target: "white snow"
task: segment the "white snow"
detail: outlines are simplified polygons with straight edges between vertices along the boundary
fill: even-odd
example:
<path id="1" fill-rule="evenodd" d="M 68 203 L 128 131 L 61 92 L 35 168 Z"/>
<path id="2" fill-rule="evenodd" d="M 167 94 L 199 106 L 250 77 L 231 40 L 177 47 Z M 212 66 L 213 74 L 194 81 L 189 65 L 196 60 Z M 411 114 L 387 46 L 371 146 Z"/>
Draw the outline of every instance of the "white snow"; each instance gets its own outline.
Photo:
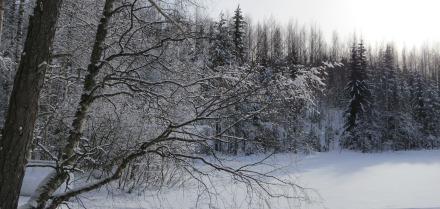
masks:
<path id="1" fill-rule="evenodd" d="M 439 196 L 440 190 L 440 151 L 412 151 L 410 152 L 396 152 L 373 154 L 347 153 L 348 152 L 319 154 L 301 162 L 301 181 L 303 185 L 315 188 L 319 191 L 323 199 L 323 205 L 330 209 L 393 209 L 440 208 L 440 200 Z M 321 208 L 316 206 L 310 208 Z"/>
<path id="2" fill-rule="evenodd" d="M 53 168 L 47 167 L 27 167 L 25 171 L 25 175 L 23 181 L 23 183 L 21 189 L 21 194 L 24 195 L 28 196 L 32 195 L 37 188 L 41 181 L 52 172 Z M 31 162 L 28 164 L 32 165 L 36 165 L 41 164 L 50 166 L 54 166 L 54 164 L 49 162 L 41 162 L 43 163 L 35 162 Z"/>
<path id="3" fill-rule="evenodd" d="M 53 172 L 54 172 L 55 162 L 49 161 L 43 161 L 33 160 L 28 163 L 28 164 L 32 166 L 42 166 L 40 167 L 27 167 L 25 171 L 25 176 L 24 176 L 22 185 L 21 190 L 21 195 L 30 196 L 35 192 L 40 184 Z M 63 191 L 67 188 L 67 184 L 63 184 L 61 189 L 60 189 L 56 192 L 59 193 Z M 69 179 L 73 180 L 73 175 L 71 175 Z M 53 167 L 48 167 L 51 166 Z"/>
<path id="4" fill-rule="evenodd" d="M 281 171 L 277 171 L 276 176 L 294 179 L 302 186 L 315 189 L 319 195 L 309 190 L 311 202 L 303 203 L 293 200 L 266 198 L 261 198 L 257 196 L 249 196 L 245 188 L 224 175 L 214 177 L 211 179 L 215 187 L 214 193 L 220 194 L 219 198 L 212 195 L 210 200 L 202 188 L 188 182 L 181 188 L 170 188 L 144 194 L 121 194 L 115 191 L 111 195 L 105 189 L 85 195 L 83 202 L 90 209 L 160 209 L 197 209 L 215 208 L 228 209 L 325 209 L 440 209 L 440 151 L 410 151 L 408 152 L 392 152 L 372 154 L 367 154 L 348 152 L 340 152 L 320 153 L 304 157 L 290 154 L 282 154 L 273 156 L 262 169 L 275 165 L 287 166 Z M 233 165 L 256 160 L 257 156 L 243 157 L 229 163 Z M 82 208 L 73 204 L 74 208 Z"/>

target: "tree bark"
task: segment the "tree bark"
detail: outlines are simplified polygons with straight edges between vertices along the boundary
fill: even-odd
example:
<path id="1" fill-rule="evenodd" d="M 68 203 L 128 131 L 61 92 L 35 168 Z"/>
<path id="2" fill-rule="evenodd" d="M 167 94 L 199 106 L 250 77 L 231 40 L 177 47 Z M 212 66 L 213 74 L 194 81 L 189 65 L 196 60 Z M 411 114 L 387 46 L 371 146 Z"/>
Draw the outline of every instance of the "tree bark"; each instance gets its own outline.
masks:
<path id="1" fill-rule="evenodd" d="M 67 145 L 64 149 L 62 159 L 64 160 L 71 159 L 74 154 L 74 150 L 78 145 L 83 134 L 84 125 L 86 117 L 90 107 L 93 102 L 93 91 L 96 86 L 96 78 L 102 66 L 101 60 L 104 50 L 104 45 L 107 34 L 107 28 L 112 14 L 112 10 L 113 4 L 115 0 L 106 0 L 103 11 L 103 15 L 98 26 L 93 47 L 89 65 L 88 64 L 87 73 L 83 86 L 83 93 L 72 124 L 72 129 L 69 136 Z"/>
<path id="2" fill-rule="evenodd" d="M 34 127 L 37 116 L 39 95 L 44 81 L 44 78 L 49 59 L 55 33 L 56 24 L 59 14 L 61 8 L 62 0 L 38 0 L 34 10 L 34 14 L 30 17 L 28 34 L 25 43 L 23 55 L 17 71 L 11 96 L 7 115 L 5 125 L 0 143 L 0 209 L 12 209 L 17 207 L 20 190 L 27 160 L 26 158 L 33 135 Z"/>
<path id="3" fill-rule="evenodd" d="M 23 24 L 24 12 L 24 8 L 25 0 L 20 0 L 19 5 L 17 19 L 17 29 L 15 39 L 15 45 L 14 58 L 17 63 L 20 61 L 21 51 L 22 44 L 23 30 Z"/>
<path id="4" fill-rule="evenodd" d="M 1 47 L 0 49 L 2 50 L 3 56 L 9 56 L 9 58 L 12 54 L 13 44 L 14 43 L 13 39 L 16 26 L 16 12 L 17 2 L 14 0 L 0 0 L 4 2 L 4 8 L 3 19 L 2 24 L 3 22 L 1 41 Z"/>
<path id="5" fill-rule="evenodd" d="M 2 37 L 3 27 L 4 11 L 5 6 L 4 1 L 5 0 L 0 0 L 0 47 L 2 43 L 1 44 Z"/>
<path id="6" fill-rule="evenodd" d="M 108 32 L 107 28 L 112 14 L 112 10 L 115 0 L 106 0 L 105 3 L 102 17 L 98 26 L 89 65 L 88 64 L 87 73 L 83 86 L 83 92 L 78 106 L 76 112 L 75 117 L 72 123 L 72 130 L 70 131 L 67 143 L 65 147 L 62 151 L 62 161 L 60 170 L 57 171 L 44 186 L 33 195 L 30 200 L 32 202 L 37 202 L 36 206 L 29 207 L 33 209 L 43 209 L 47 207 L 46 205 L 55 191 L 65 182 L 68 176 L 66 171 L 61 168 L 71 165 L 75 162 L 76 158 L 74 150 L 78 145 L 82 137 L 87 114 L 94 99 L 93 91 L 96 86 L 96 77 L 99 73 L 99 71 L 102 67 L 101 58 L 103 56 L 105 40 Z"/>

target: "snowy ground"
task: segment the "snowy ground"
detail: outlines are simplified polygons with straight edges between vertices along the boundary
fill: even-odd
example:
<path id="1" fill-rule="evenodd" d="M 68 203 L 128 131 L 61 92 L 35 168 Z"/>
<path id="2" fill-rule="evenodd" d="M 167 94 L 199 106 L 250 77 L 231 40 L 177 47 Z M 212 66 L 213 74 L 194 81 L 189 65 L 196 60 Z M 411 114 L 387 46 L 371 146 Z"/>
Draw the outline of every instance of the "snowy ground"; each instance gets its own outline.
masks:
<path id="1" fill-rule="evenodd" d="M 284 154 L 275 156 L 268 161 L 268 165 L 282 165 L 286 167 L 275 174 L 280 177 L 295 179 L 302 186 L 315 189 L 319 195 L 309 190 L 311 202 L 307 203 L 298 203 L 298 201 L 260 197 L 249 195 L 243 186 L 236 184 L 230 179 L 223 176 L 212 178 L 215 193 L 221 194 L 220 197 L 207 198 L 206 192 L 194 185 L 189 184 L 182 188 L 165 189 L 159 192 L 149 193 L 143 195 L 113 194 L 104 191 L 87 194 L 82 200 L 86 207 L 90 209 L 169 209 L 173 208 L 180 209 L 212 208 L 237 209 L 287 209 L 291 208 L 312 209 L 326 208 L 331 209 L 440 209 L 440 151 L 413 151 L 409 152 L 393 152 L 374 154 L 366 154 L 346 152 L 321 153 L 301 158 L 297 156 Z M 255 156 L 251 158 L 240 158 L 239 162 L 254 160 Z"/>

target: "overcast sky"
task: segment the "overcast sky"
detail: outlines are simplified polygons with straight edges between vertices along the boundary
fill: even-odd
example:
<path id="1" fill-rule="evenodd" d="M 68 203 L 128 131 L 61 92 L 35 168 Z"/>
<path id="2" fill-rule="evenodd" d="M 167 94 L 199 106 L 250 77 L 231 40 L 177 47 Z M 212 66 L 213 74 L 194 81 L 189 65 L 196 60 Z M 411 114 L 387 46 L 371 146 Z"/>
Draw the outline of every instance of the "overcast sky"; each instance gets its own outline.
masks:
<path id="1" fill-rule="evenodd" d="M 272 17 L 285 25 L 289 20 L 294 19 L 301 23 L 319 25 L 326 34 L 331 34 L 332 30 L 337 30 L 341 35 L 346 36 L 353 33 L 355 31 L 369 41 L 377 42 L 393 40 L 397 45 L 406 44 L 407 46 L 423 44 L 428 41 L 440 41 L 440 0 L 207 0 L 208 13 L 214 17 L 218 17 L 218 14 L 222 11 L 227 11 L 231 14 L 239 3 L 243 11 L 255 21 L 260 21 Z"/>

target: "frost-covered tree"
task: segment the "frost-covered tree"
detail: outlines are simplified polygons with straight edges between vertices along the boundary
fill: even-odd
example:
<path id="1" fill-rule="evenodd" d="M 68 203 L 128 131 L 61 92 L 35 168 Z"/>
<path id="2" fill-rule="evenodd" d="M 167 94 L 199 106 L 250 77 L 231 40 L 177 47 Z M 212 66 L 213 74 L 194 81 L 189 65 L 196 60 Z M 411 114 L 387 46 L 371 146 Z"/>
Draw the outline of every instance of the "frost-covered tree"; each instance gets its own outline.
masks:
<path id="1" fill-rule="evenodd" d="M 245 49 L 246 49 L 245 45 L 246 25 L 240 6 L 238 6 L 234 12 L 234 15 L 232 19 L 232 39 L 234 46 L 234 51 L 235 61 L 241 64 L 245 61 L 246 53 Z"/>
<path id="2" fill-rule="evenodd" d="M 195 61 L 204 57 L 204 53 L 206 48 L 206 39 L 204 38 L 206 35 L 204 25 L 197 25 L 196 28 L 197 37 L 199 37 L 194 42 L 194 53 L 193 51 L 194 61 Z"/>
<path id="3" fill-rule="evenodd" d="M 269 44 L 268 31 L 268 27 L 265 25 L 260 25 L 260 23 L 257 27 L 256 38 L 256 64 L 263 66 L 267 66 L 269 61 Z"/>
<path id="4" fill-rule="evenodd" d="M 371 97 L 370 89 L 367 82 L 367 68 L 366 51 L 362 41 L 359 45 L 353 44 L 351 52 L 350 65 L 349 63 L 350 80 L 346 88 L 349 98 L 349 103 L 345 113 L 346 115 L 345 130 L 347 133 L 347 137 L 343 143 L 343 147 L 351 149 L 367 149 L 364 144 L 371 138 L 369 133 L 364 134 L 365 128 L 365 124 L 369 122 L 370 104 L 370 95 Z"/>
<path id="5" fill-rule="evenodd" d="M 399 70 L 396 65 L 395 58 L 395 51 L 391 45 L 387 45 L 387 46 L 382 56 L 382 61 L 380 69 L 383 73 L 382 84 L 383 97 L 382 101 L 383 106 L 382 119 L 384 126 L 383 133 L 385 142 L 389 148 L 396 149 L 399 145 L 396 144 L 396 142 L 405 138 L 409 137 L 405 129 L 399 123 L 404 121 L 404 115 L 401 111 L 401 106 L 402 96 L 400 88 Z"/>
<path id="6" fill-rule="evenodd" d="M 282 67 L 284 59 L 284 55 L 283 50 L 284 48 L 282 44 L 283 42 L 281 31 L 281 28 L 278 26 L 276 26 L 273 31 L 272 34 L 270 43 L 271 43 L 270 63 L 271 67 L 273 67 L 275 72 L 280 72 L 281 70 L 280 68 Z"/>
<path id="7" fill-rule="evenodd" d="M 286 45 L 287 50 L 286 61 L 289 66 L 299 64 L 299 57 L 298 36 L 297 25 L 293 25 L 292 23 L 289 23 L 287 30 Z"/>
<path id="8" fill-rule="evenodd" d="M 309 58 L 308 60 L 310 64 L 312 64 L 316 65 L 325 60 L 325 54 L 324 50 L 325 48 L 325 44 L 322 32 L 318 27 L 314 26 L 310 28 L 309 39 L 308 38 L 309 43 L 308 48 Z"/>
<path id="9" fill-rule="evenodd" d="M 32 196 L 25 207 L 30 208 L 55 208 L 76 196 L 122 179 L 130 181 L 141 178 L 137 171 L 147 171 L 168 161 L 171 167 L 196 178 L 205 174 L 196 169 L 194 162 L 201 162 L 216 170 L 226 172 L 242 180 L 246 184 L 264 189 L 267 185 L 259 179 L 271 179 L 277 182 L 270 174 L 255 173 L 246 166 L 235 168 L 225 166 L 213 145 L 212 141 L 221 141 L 220 146 L 231 147 L 223 150 L 235 152 L 235 145 L 241 143 L 252 144 L 244 147 L 255 153 L 262 146 L 258 139 L 263 139 L 265 134 L 279 141 L 281 128 L 271 125 L 270 116 L 277 112 L 278 104 L 291 104 L 302 101 L 303 107 L 311 104 L 314 98 L 314 87 L 320 87 L 322 83 L 317 75 L 321 68 L 303 69 L 297 80 L 283 77 L 261 84 L 259 71 L 247 65 L 239 66 L 225 62 L 207 67 L 204 63 L 193 59 L 192 55 L 194 40 L 190 39 L 196 33 L 190 30 L 194 25 L 169 4 L 158 5 L 154 0 L 122 2 L 108 0 L 100 2 L 87 2 L 97 8 L 87 7 L 84 2 L 71 1 L 68 5 L 80 8 L 80 12 L 65 14 L 64 18 L 85 16 L 94 27 L 68 27 L 61 29 L 58 38 L 68 37 L 73 43 L 57 42 L 55 51 L 61 56 L 55 58 L 47 74 L 48 81 L 43 92 L 40 125 L 36 130 L 37 136 L 33 157 L 55 161 L 57 166 Z M 66 190 L 59 194 L 53 193 L 64 183 L 69 183 L 70 173 L 76 172 L 99 173 L 98 177 L 89 178 L 81 187 Z M 258 132 L 250 131 L 238 135 L 234 127 L 242 121 L 251 121 L 260 115 L 266 119 L 258 127 Z M 220 31 L 228 33 L 227 27 L 223 26 L 212 33 Z M 171 6 L 172 10 L 161 10 L 166 5 Z M 154 184 L 150 178 L 143 185 Z M 79 52 L 72 49 L 72 45 L 80 48 Z M 294 185 L 287 182 L 279 182 L 284 185 Z M 89 38 L 80 37 L 79 31 Z M 211 44 L 221 40 L 213 38 Z M 62 95 L 58 99 L 52 95 Z M 93 11 L 99 9 L 100 15 Z M 68 24 L 79 24 L 74 21 Z"/>
<path id="10" fill-rule="evenodd" d="M 438 118 L 439 114 L 439 105 L 438 107 L 439 97 L 435 91 L 435 87 L 432 81 L 424 77 L 419 73 L 413 76 L 415 77 L 414 86 L 414 96 L 411 102 L 414 120 L 421 125 L 419 132 L 420 132 L 420 138 L 425 140 L 414 140 L 408 147 L 408 149 L 416 148 L 420 147 L 425 148 L 433 148 L 439 142 L 434 142 L 430 141 L 433 137 L 438 135 L 439 122 Z M 419 142 L 424 141 L 426 142 Z"/>
<path id="11" fill-rule="evenodd" d="M 221 13 L 219 21 L 215 23 L 213 34 L 211 45 L 209 51 L 211 63 L 210 66 L 213 68 L 220 66 L 224 66 L 232 64 L 234 54 L 232 37 L 230 36 L 228 22 L 225 18 Z"/>

